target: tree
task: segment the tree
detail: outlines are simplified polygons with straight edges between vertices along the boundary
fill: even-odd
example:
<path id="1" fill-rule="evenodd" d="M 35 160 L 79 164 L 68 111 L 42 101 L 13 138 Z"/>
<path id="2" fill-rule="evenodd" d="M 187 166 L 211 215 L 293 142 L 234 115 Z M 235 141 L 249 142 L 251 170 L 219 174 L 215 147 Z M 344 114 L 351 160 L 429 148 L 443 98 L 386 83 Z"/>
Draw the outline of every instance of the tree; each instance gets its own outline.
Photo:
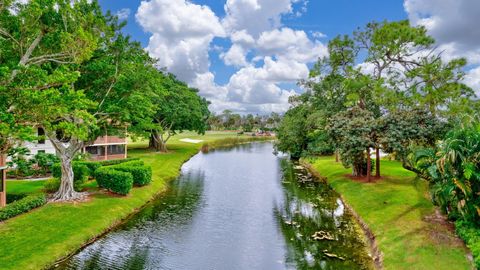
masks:
<path id="1" fill-rule="evenodd" d="M 7 0 L 0 3 L 0 66 L 0 155 L 7 153 L 9 149 L 20 141 L 33 139 L 32 121 L 14 109 L 23 97 L 23 90 L 43 90 L 60 85 L 71 83 L 78 77 L 78 73 L 71 69 L 60 67 L 64 64 L 78 64 L 90 57 L 97 45 L 99 32 L 102 25 L 101 11 L 96 3 L 89 4 L 85 1 L 77 1 L 72 6 L 71 1 L 32 0 L 25 4 L 19 1 Z"/>
<path id="2" fill-rule="evenodd" d="M 153 102 L 156 105 L 151 115 L 137 122 L 136 130 L 142 130 L 148 133 L 149 139 L 149 146 L 157 151 L 166 152 L 168 140 L 174 135 L 185 130 L 195 131 L 203 134 L 206 130 L 208 125 L 207 120 L 210 115 L 208 108 L 208 101 L 198 95 L 198 90 L 189 87 L 184 83 L 176 79 L 174 75 L 170 74 L 165 75 L 157 71 L 157 85 L 152 87 L 154 91 Z"/>
<path id="3" fill-rule="evenodd" d="M 89 59 L 85 59 L 80 64 L 60 63 L 49 63 L 48 67 L 53 73 L 57 70 L 71 70 L 76 76 L 69 81 L 58 86 L 50 86 L 44 90 L 32 89 L 26 89 L 22 92 L 25 97 L 17 108 L 19 114 L 25 114 L 43 129 L 55 148 L 60 159 L 62 173 L 60 189 L 51 198 L 55 201 L 66 201 L 81 198 L 82 194 L 75 191 L 73 187 L 73 178 L 72 161 L 76 153 L 84 147 L 89 145 L 99 136 L 104 134 L 107 129 L 125 131 L 126 126 L 134 114 L 149 110 L 149 103 L 139 103 L 146 100 L 139 94 L 144 84 L 143 71 L 153 62 L 139 44 L 131 41 L 119 32 L 123 24 L 118 24 L 117 18 L 108 15 L 104 17 L 98 10 L 98 5 L 94 2 L 90 4 L 82 1 L 67 5 L 74 10 L 83 11 L 96 10 L 82 15 L 86 17 L 96 17 L 95 21 L 103 22 L 90 27 L 103 31 L 97 34 L 98 46 Z M 77 27 L 73 25 L 67 27 Z"/>
<path id="4" fill-rule="evenodd" d="M 371 147 L 375 147 L 377 159 L 376 174 L 380 177 L 380 149 L 389 152 L 393 151 L 403 158 L 409 155 L 414 144 L 424 144 L 422 138 L 431 142 L 440 139 L 442 134 L 434 124 L 454 121 L 459 113 L 472 111 L 476 102 L 472 100 L 474 91 L 462 83 L 464 75 L 463 68 L 466 64 L 465 59 L 442 60 L 442 53 L 434 46 L 435 41 L 422 26 L 412 27 L 407 20 L 395 22 L 369 23 L 365 28 L 360 28 L 351 35 L 338 36 L 330 41 L 328 45 L 329 57 L 320 59 L 311 70 L 309 80 L 299 82 L 307 89 L 306 94 L 302 95 L 302 103 L 310 109 L 308 119 L 314 119 L 315 124 L 309 124 L 311 129 L 306 128 L 305 133 L 313 135 L 309 141 L 329 141 L 324 139 L 326 123 L 330 123 L 330 140 L 335 141 L 336 148 L 344 153 L 349 153 L 348 147 L 358 147 L 346 137 L 342 139 L 334 136 L 360 131 L 361 119 L 368 114 L 368 120 L 363 128 L 368 131 L 368 137 L 359 136 L 358 149 L 369 152 Z M 349 157 L 344 163 L 356 166 L 363 163 L 369 166 L 370 162 L 361 162 L 361 158 L 369 159 L 370 155 L 360 155 L 361 150 L 352 149 L 355 158 Z M 419 116 L 393 120 L 408 112 L 423 112 Z M 402 122 L 400 126 L 409 127 L 409 131 L 399 131 L 397 125 L 385 123 Z M 344 117 L 352 110 L 359 110 L 360 116 Z M 302 152 L 307 154 L 309 149 L 316 146 L 308 142 Z M 354 169 L 354 174 L 361 173 L 359 168 Z M 401 140 L 396 144 L 392 142 L 393 138 Z M 342 121 L 337 127 L 333 120 Z M 422 133 L 426 138 L 414 137 Z M 413 168 L 404 162 L 406 168 Z"/>
<path id="5" fill-rule="evenodd" d="M 278 140 L 275 145 L 276 150 L 281 151 L 286 153 L 290 153 L 291 159 L 299 159 L 304 153 L 304 149 L 306 149 L 308 142 L 306 131 L 306 118 L 309 112 L 307 105 L 301 104 L 293 107 L 286 112 L 278 128 L 277 136 Z M 295 102 L 291 99 L 291 103 Z"/>
<path id="6" fill-rule="evenodd" d="M 334 141 L 336 146 L 339 150 L 342 162 L 346 166 L 352 166 L 352 176 L 367 176 L 368 180 L 370 180 L 371 173 L 370 152 L 370 148 L 375 146 L 373 135 L 376 131 L 376 123 L 373 114 L 369 111 L 359 107 L 354 107 L 346 111 L 341 112 L 331 118 L 327 129 Z"/>

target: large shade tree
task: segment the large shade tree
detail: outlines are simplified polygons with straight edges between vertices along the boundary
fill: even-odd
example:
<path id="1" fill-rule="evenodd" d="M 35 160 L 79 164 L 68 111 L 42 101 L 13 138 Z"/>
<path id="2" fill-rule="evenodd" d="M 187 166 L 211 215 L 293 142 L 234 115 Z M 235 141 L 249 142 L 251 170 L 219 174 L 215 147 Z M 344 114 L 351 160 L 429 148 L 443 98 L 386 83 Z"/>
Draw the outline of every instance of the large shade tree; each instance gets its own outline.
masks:
<path id="1" fill-rule="evenodd" d="M 62 44 L 67 41 L 66 47 L 74 49 L 78 46 L 79 53 L 75 54 L 72 61 L 65 59 L 42 63 L 38 63 L 40 72 L 46 79 L 56 77 L 55 84 L 47 83 L 40 87 L 24 87 L 20 92 L 22 97 L 13 111 L 19 115 L 27 115 L 31 121 L 45 130 L 46 135 L 54 146 L 60 158 L 62 174 L 60 188 L 51 199 L 62 201 L 78 199 L 83 195 L 73 190 L 73 179 L 72 160 L 79 150 L 91 143 L 108 128 L 115 128 L 125 130 L 126 126 L 134 113 L 139 113 L 149 109 L 148 103 L 139 93 L 145 81 L 142 75 L 143 68 L 151 64 L 151 60 L 138 43 L 132 42 L 120 33 L 122 25 L 118 23 L 116 17 L 102 15 L 96 2 L 78 1 L 58 4 L 58 1 L 31 1 L 26 5 L 22 5 L 17 17 L 23 14 L 23 9 L 28 10 L 43 3 L 40 15 L 52 21 L 59 20 L 54 28 L 71 29 L 81 37 L 88 36 L 89 44 L 83 44 L 81 39 L 73 40 L 62 34 L 55 34 L 48 38 L 48 42 Z M 32 57 L 39 57 L 44 52 L 40 47 L 32 51 Z M 30 77 L 22 80 L 37 82 L 39 77 Z M 89 22 L 83 29 L 79 23 L 83 21 Z M 63 17 L 75 16 L 70 22 Z M 20 70 L 16 78 L 24 78 Z M 39 27 L 38 32 L 43 32 L 41 25 L 32 27 Z M 87 29 L 94 32 L 88 35 Z"/>
<path id="2" fill-rule="evenodd" d="M 103 24 L 100 9 L 96 3 L 89 4 L 85 1 L 78 1 L 73 5 L 68 1 L 33 0 L 26 3 L 20 1 L 7 0 L 0 2 L 0 137 L 0 155 L 4 155 L 21 140 L 32 139 L 34 121 L 18 110 L 19 102 L 26 98 L 23 92 L 34 90 L 42 91 L 51 88 L 74 82 L 79 73 L 72 69 L 63 67 L 64 64 L 78 64 L 87 59 L 91 56 L 98 43 L 98 35 Z"/>
<path id="3" fill-rule="evenodd" d="M 155 69 L 152 73 L 153 79 L 148 86 L 151 91 L 150 98 L 155 105 L 150 112 L 143 117 L 137 117 L 130 129 L 136 136 L 149 138 L 149 147 L 156 151 L 167 152 L 167 141 L 174 135 L 187 130 L 203 134 L 209 125 L 207 121 L 210 114 L 208 107 L 209 102 L 198 94 L 198 90 L 190 87 L 186 84 L 178 80 L 173 74 L 164 73 Z"/>

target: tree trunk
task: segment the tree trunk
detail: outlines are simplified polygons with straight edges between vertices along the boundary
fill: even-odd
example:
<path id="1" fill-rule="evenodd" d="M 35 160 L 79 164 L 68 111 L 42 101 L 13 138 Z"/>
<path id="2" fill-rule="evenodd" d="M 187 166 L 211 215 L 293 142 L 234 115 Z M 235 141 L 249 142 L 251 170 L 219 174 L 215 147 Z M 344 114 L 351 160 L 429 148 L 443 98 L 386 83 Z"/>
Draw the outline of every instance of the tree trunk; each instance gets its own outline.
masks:
<path id="1" fill-rule="evenodd" d="M 74 188 L 74 175 L 72 165 L 72 159 L 74 158 L 67 155 L 60 155 L 61 165 L 61 181 L 59 190 L 55 193 L 52 199 L 54 201 L 69 201 L 81 198 L 82 194 L 75 191 Z"/>
<path id="2" fill-rule="evenodd" d="M 367 151 L 367 181 L 370 182 L 371 180 L 371 160 L 370 153 L 370 149 L 368 146 Z"/>
<path id="3" fill-rule="evenodd" d="M 166 152 L 168 151 L 167 147 L 166 142 L 163 138 L 161 134 L 157 131 L 152 131 L 150 136 L 149 143 L 149 148 L 156 151 L 161 152 Z"/>
<path id="4" fill-rule="evenodd" d="M 376 177 L 380 178 L 381 177 L 380 170 L 380 150 L 377 146 L 376 151 Z"/>
<path id="5" fill-rule="evenodd" d="M 83 146 L 83 142 L 73 139 L 66 145 L 57 139 L 55 132 L 51 132 L 47 135 L 55 148 L 60 159 L 61 170 L 60 189 L 55 193 L 51 199 L 53 201 L 72 201 L 81 199 L 86 195 L 83 193 L 79 193 L 74 190 L 74 176 L 72 164 L 73 159 L 75 155 Z"/>
<path id="6" fill-rule="evenodd" d="M 339 160 L 339 154 L 338 149 L 335 149 L 335 162 L 337 162 L 338 164 Z"/>

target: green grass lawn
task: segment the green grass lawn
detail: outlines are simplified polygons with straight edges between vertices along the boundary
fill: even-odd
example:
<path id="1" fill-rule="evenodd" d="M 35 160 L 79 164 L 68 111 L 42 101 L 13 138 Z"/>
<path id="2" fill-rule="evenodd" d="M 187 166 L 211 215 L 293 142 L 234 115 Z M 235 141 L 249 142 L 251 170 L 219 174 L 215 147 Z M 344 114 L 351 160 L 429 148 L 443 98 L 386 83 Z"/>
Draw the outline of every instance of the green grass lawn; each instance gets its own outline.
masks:
<path id="1" fill-rule="evenodd" d="M 17 194 L 24 193 L 28 194 L 33 193 L 37 193 L 42 192 L 46 180 L 33 181 L 23 180 L 8 180 L 6 186 L 7 184 L 7 193 L 10 194 Z"/>
<path id="2" fill-rule="evenodd" d="M 382 161 L 381 167 L 384 179 L 374 183 L 362 183 L 352 180 L 345 175 L 351 174 L 351 169 L 345 169 L 340 163 L 336 163 L 332 157 L 322 157 L 308 160 L 321 175 L 327 177 L 330 185 L 344 197 L 347 203 L 351 205 L 367 224 L 374 233 L 380 249 L 383 253 L 385 269 L 433 269 L 437 270 L 444 269 L 473 269 L 472 265 L 466 257 L 467 252 L 462 244 L 447 227 L 444 223 L 434 218 L 435 209 L 428 197 L 427 182 L 416 179 L 414 174 L 402 168 L 400 163 L 392 161 Z"/>
<path id="3" fill-rule="evenodd" d="M 82 203 L 50 203 L 29 213 L 18 216 L 0 224 L 0 269 L 40 269 L 50 265 L 59 259 L 73 252 L 87 242 L 91 240 L 116 224 L 164 190 L 168 181 L 178 176 L 181 165 L 199 150 L 202 144 L 192 144 L 179 142 L 180 138 L 185 137 L 204 140 L 208 142 L 238 136 L 234 133 L 207 133 L 206 137 L 192 134 L 186 134 L 173 138 L 169 146 L 170 153 L 155 153 L 139 148 L 146 144 L 144 142 L 136 143 L 133 150 L 129 152 L 129 156 L 142 158 L 147 165 L 151 165 L 153 170 L 153 182 L 147 186 L 133 189 L 127 197 L 116 197 L 99 193 L 91 196 L 90 201 Z M 35 182 L 18 181 L 18 183 L 9 183 L 10 191 L 37 191 L 43 183 Z"/>

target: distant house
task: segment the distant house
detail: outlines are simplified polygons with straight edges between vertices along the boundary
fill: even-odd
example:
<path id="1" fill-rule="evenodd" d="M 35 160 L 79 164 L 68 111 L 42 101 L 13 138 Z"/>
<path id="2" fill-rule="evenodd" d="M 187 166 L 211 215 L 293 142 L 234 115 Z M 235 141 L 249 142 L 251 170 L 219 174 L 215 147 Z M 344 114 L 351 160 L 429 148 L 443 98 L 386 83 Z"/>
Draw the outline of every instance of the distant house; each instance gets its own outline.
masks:
<path id="1" fill-rule="evenodd" d="M 122 159 L 127 157 L 127 138 L 122 138 L 115 136 L 107 136 L 98 137 L 93 144 L 84 148 L 82 151 L 84 153 L 88 153 L 93 160 L 101 160 Z"/>

